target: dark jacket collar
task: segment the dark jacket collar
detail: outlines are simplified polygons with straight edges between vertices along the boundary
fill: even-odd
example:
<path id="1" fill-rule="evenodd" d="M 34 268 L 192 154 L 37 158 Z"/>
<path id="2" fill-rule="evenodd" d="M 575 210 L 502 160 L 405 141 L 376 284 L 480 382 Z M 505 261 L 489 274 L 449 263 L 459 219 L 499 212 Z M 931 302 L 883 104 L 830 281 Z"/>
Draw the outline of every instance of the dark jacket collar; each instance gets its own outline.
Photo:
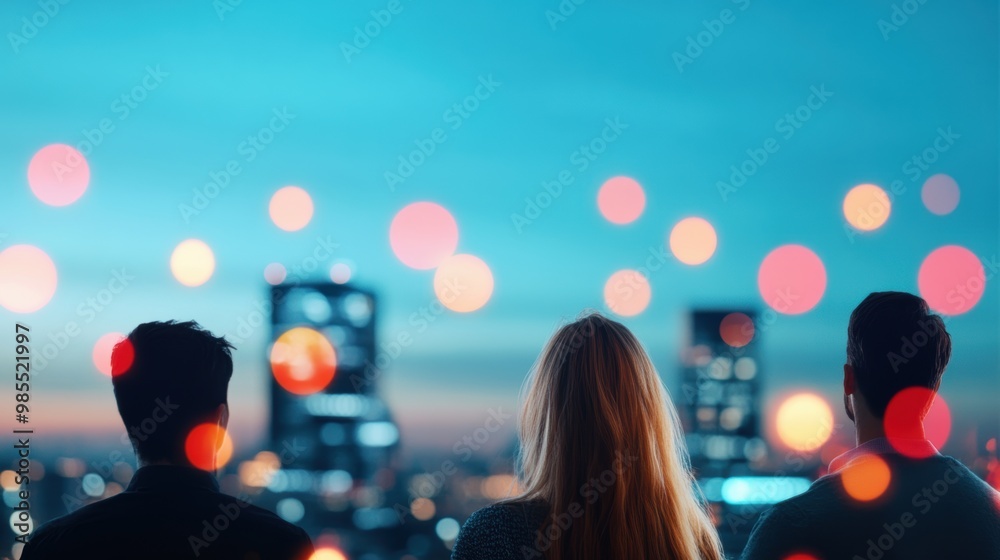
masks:
<path id="1" fill-rule="evenodd" d="M 129 492 L 198 489 L 219 492 L 219 486 L 215 476 L 211 473 L 190 467 L 165 465 L 148 465 L 137 469 L 125 491 Z"/>

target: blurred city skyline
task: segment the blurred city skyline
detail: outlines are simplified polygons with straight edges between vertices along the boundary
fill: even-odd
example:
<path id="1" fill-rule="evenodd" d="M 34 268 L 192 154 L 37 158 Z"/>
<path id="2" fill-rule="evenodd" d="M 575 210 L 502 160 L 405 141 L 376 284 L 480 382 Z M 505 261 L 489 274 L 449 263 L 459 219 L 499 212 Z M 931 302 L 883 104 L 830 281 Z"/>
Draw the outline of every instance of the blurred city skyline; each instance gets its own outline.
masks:
<path id="1" fill-rule="evenodd" d="M 821 393 L 844 424 L 839 397 L 848 315 L 868 292 L 880 290 L 918 291 L 917 273 L 926 256 L 942 245 L 961 245 L 984 261 L 987 289 L 972 310 L 947 320 L 956 347 L 941 392 L 954 411 L 955 443 L 977 425 L 1000 423 L 996 406 L 1000 296 L 993 284 L 998 251 L 997 5 L 981 2 L 922 6 L 900 23 L 892 4 L 857 1 L 835 5 L 771 6 L 743 1 L 666 9 L 650 1 L 622 7 L 588 2 L 557 18 L 559 4 L 514 3 L 471 10 L 460 4 L 369 3 L 346 6 L 240 4 L 218 13 L 210 2 L 164 6 L 68 4 L 0 57 L 7 83 L 0 163 L 6 194 L 0 249 L 27 243 L 45 250 L 58 268 L 59 287 L 45 308 L 23 316 L 0 310 L 8 324 L 21 320 L 47 341 L 73 320 L 82 328 L 33 380 L 33 423 L 49 437 L 76 440 L 121 434 L 109 381 L 91 362 L 96 339 L 150 320 L 195 319 L 212 331 L 238 339 L 230 401 L 236 450 L 247 452 L 261 445 L 266 422 L 268 326 L 244 327 L 268 292 L 263 269 L 275 261 L 294 271 L 321 247 L 336 246 L 304 280 L 324 279 L 334 263 L 350 263 L 352 280 L 378 296 L 378 336 L 381 343 L 412 336 L 378 381 L 408 450 L 447 450 L 499 406 L 514 412 L 522 379 L 556 325 L 590 307 L 609 312 L 602 294 L 606 280 L 619 269 L 649 266 L 652 300 L 640 315 L 620 319 L 641 337 L 676 401 L 684 319 L 689 308 L 765 308 L 756 279 L 762 259 L 780 245 L 801 244 L 818 254 L 826 269 L 826 290 L 814 309 L 759 324 L 765 410 L 781 397 L 802 389 Z M 442 312 L 423 324 L 410 319 L 436 302 L 431 271 L 405 267 L 389 246 L 389 226 L 397 211 L 420 200 L 448 208 L 459 226 L 458 253 L 472 253 L 490 265 L 496 285 L 489 303 L 473 313 Z M 27 186 L 27 163 L 46 144 L 89 142 L 90 185 L 80 199 L 64 208 L 44 205 Z M 893 192 L 891 216 L 877 231 L 859 234 L 846 225 L 841 205 L 850 188 L 866 182 Z M 669 256 L 667 237 L 675 223 L 694 215 L 710 221 L 718 235 L 718 248 L 705 264 L 690 267 Z M 645 191 L 645 210 L 634 223 L 609 224 L 597 208 L 598 188 L 615 175 L 633 177 Z M 200 238 L 215 251 L 216 272 L 202 287 L 184 287 L 171 276 L 170 255 L 179 242 Z M 283 232 L 268 217 L 270 196 L 288 184 L 304 188 L 316 210 L 304 230 Z M 927 211 L 919 193 L 926 179 L 940 172 L 954 178 L 962 193 L 956 210 L 942 217 Z M 24 34 L 22 21 L 41 9 L 34 3 L 7 3 L 0 9 L 11 33 Z M 85 310 L 116 275 L 134 278 L 100 310 Z M 776 146 L 741 184 L 733 171 L 769 144 Z M 592 157 L 582 148 L 603 135 L 605 149 Z M 411 175 L 401 162 L 422 149 Z M 934 163 L 915 164 L 929 148 L 936 152 Z"/>

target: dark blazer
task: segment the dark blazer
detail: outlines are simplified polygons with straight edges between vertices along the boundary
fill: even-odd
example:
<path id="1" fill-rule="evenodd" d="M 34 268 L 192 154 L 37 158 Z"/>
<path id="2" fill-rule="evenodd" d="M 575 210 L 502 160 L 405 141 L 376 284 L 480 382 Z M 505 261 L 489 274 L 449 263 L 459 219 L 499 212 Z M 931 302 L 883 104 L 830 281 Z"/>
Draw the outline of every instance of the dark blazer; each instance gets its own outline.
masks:
<path id="1" fill-rule="evenodd" d="M 481 509 L 472 514 L 463 527 L 458 537 L 452 552 L 451 560 L 518 560 L 543 557 L 549 545 L 544 538 L 539 541 L 538 536 L 549 510 L 548 506 L 541 501 L 534 502 L 494 504 Z"/>
<path id="2" fill-rule="evenodd" d="M 858 501 L 847 495 L 842 479 L 844 469 L 819 479 L 803 494 L 777 504 L 763 515 L 755 527 L 742 557 L 746 560 L 771 560 L 785 558 L 794 553 L 807 554 L 825 560 L 908 560 L 923 559 L 946 560 L 1000 560 L 1000 495 L 954 458 L 935 454 L 927 459 L 915 460 L 894 453 L 878 454 L 888 465 L 890 473 L 889 486 L 879 497 L 869 501 Z"/>
<path id="3" fill-rule="evenodd" d="M 144 466 L 138 470 L 124 492 L 92 504 L 43 525 L 36 530 L 23 550 L 21 560 L 39 560 L 73 558 L 132 559 L 165 559 L 306 560 L 314 550 L 306 532 L 268 511 L 220 492 L 217 481 L 212 474 L 192 468 L 175 466 Z"/>

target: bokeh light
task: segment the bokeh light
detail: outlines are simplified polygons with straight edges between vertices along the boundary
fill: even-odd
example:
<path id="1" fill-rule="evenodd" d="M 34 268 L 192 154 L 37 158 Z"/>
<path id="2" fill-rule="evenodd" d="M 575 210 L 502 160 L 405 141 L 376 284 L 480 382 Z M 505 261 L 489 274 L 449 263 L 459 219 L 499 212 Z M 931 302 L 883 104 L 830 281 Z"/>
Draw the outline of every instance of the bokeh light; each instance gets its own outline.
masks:
<path id="1" fill-rule="evenodd" d="M 790 244 L 776 248 L 765 257 L 758 271 L 758 289 L 765 303 L 777 312 L 787 314 L 799 314 L 807 312 L 816 306 L 824 294 L 827 282 L 826 270 L 820 258 L 812 250 L 800 245 Z"/>
<path id="2" fill-rule="evenodd" d="M 340 551 L 334 548 L 326 547 L 317 548 L 309 558 L 309 560 L 347 560 L 347 557 Z"/>
<path id="3" fill-rule="evenodd" d="M 287 273 L 285 267 L 279 263 L 269 263 L 264 270 L 264 277 L 266 282 L 271 285 L 279 285 L 285 280 Z"/>
<path id="4" fill-rule="evenodd" d="M 845 219 L 854 228 L 863 231 L 872 231 L 884 225 L 891 213 L 891 202 L 886 192 L 881 188 L 872 184 L 861 184 L 852 188 L 845 197 L 843 203 L 843 211 Z"/>
<path id="5" fill-rule="evenodd" d="M 868 454 L 851 461 L 840 472 L 841 481 L 846 493 L 855 500 L 863 502 L 871 501 L 883 495 L 891 482 L 891 472 L 887 463 L 879 456 L 872 454 Z"/>
<path id="6" fill-rule="evenodd" d="M 830 406 L 822 397 L 811 393 L 798 393 L 787 398 L 779 405 L 776 417 L 776 425 L 778 437 L 782 443 L 793 450 L 802 451 L 814 451 L 827 442 L 832 434 L 833 424 L 833 414 Z"/>
<path id="7" fill-rule="evenodd" d="M 987 474 L 986 481 L 993 488 L 998 491 L 1000 491 L 1000 461 L 993 461 Z M 1000 494 L 997 497 L 997 506 L 1000 507 Z"/>
<path id="8" fill-rule="evenodd" d="M 453 255 L 458 246 L 458 224 L 448 210 L 437 204 L 429 202 L 417 202 L 408 205 L 397 213 L 390 226 L 390 244 L 394 253 L 400 261 L 411 268 L 425 270 L 437 267 L 447 258 Z"/>
<path id="9" fill-rule="evenodd" d="M 135 350 L 131 341 L 123 336 L 119 343 L 113 346 L 110 358 L 111 362 L 110 367 L 110 375 L 113 377 L 121 375 L 128 372 L 134 362 L 135 354 Z M 123 482 L 127 483 L 129 479 L 127 479 Z"/>
<path id="10" fill-rule="evenodd" d="M 466 254 L 458 254 L 446 258 L 440 265 L 435 273 L 433 282 L 435 294 L 440 302 L 449 309 L 459 312 L 471 312 L 479 309 L 487 303 L 492 295 L 494 287 L 494 278 L 488 265 L 482 260 L 472 255 Z"/>
<path id="11" fill-rule="evenodd" d="M 954 244 L 937 248 L 926 257 L 920 267 L 918 275 L 918 286 L 920 294 L 934 311 L 947 315 L 958 315 L 969 311 L 979 302 L 985 291 L 986 276 L 983 264 L 975 254 L 966 248 Z"/>
<path id="12" fill-rule="evenodd" d="M 337 284 L 346 284 L 350 279 L 352 275 L 352 269 L 347 263 L 339 262 L 331 266 L 329 274 L 331 281 Z"/>
<path id="13" fill-rule="evenodd" d="M 630 269 L 624 269 L 616 272 L 606 281 L 604 288 L 604 298 L 606 306 L 614 313 L 623 316 L 633 316 L 645 311 L 651 299 L 651 287 L 646 277 L 638 271 Z"/>
<path id="14" fill-rule="evenodd" d="M 30 161 L 28 169 L 28 183 L 34 195 L 43 203 L 53 206 L 64 206 L 73 203 L 83 195 L 89 185 L 90 177 L 90 169 L 85 157 L 73 147 L 63 144 L 51 144 L 40 149 Z"/>
<path id="15" fill-rule="evenodd" d="M 290 497 L 279 500 L 275 506 L 275 512 L 283 519 L 291 523 L 298 523 L 305 515 L 305 508 L 303 503 L 297 498 Z"/>
<path id="16" fill-rule="evenodd" d="M 947 174 L 934 174 L 924 182 L 921 192 L 922 202 L 929 211 L 938 215 L 947 215 L 956 209 L 960 199 L 960 190 L 955 180 Z"/>
<path id="17" fill-rule="evenodd" d="M 755 328 L 752 319 L 744 313 L 734 312 L 725 316 L 720 323 L 720 335 L 723 341 L 731 347 L 738 348 L 745 346 L 751 342 L 755 333 Z"/>
<path id="18" fill-rule="evenodd" d="M 30 313 L 40 309 L 50 302 L 55 293 L 57 285 L 57 273 L 54 263 L 46 253 L 37 247 L 22 244 L 9 247 L 0 253 L 0 306 L 16 313 Z"/>
<path id="19" fill-rule="evenodd" d="M 616 176 L 606 181 L 600 188 L 598 194 L 598 207 L 603 217 L 614 224 L 623 225 L 635 221 L 643 212 L 645 205 L 645 194 L 640 184 L 632 178 L 621 176 Z"/>
<path id="20" fill-rule="evenodd" d="M 175 278 L 182 284 L 189 287 L 197 287 L 208 281 L 214 272 L 215 266 L 215 257 L 210 247 L 203 241 L 196 239 L 189 239 L 178 244 L 171 255 L 170 268 Z"/>
<path id="21" fill-rule="evenodd" d="M 436 511 L 436 507 L 433 501 L 424 497 L 417 497 L 411 504 L 411 513 L 415 519 L 422 521 L 426 521 L 434 517 Z"/>
<path id="22" fill-rule="evenodd" d="M 297 186 L 286 186 L 276 191 L 270 200 L 269 207 L 269 214 L 274 224 L 280 229 L 291 232 L 301 230 L 310 222 L 314 211 L 313 201 L 307 191 Z"/>
<path id="23" fill-rule="evenodd" d="M 112 352 L 116 344 L 127 338 L 124 334 L 117 332 L 110 332 L 99 337 L 94 346 L 92 352 L 92 359 L 95 366 L 100 373 L 108 376 L 112 376 Z"/>
<path id="24" fill-rule="evenodd" d="M 673 228 L 669 236 L 669 245 L 672 253 L 680 262 L 690 265 L 698 265 L 707 261 L 714 253 L 717 247 L 717 237 L 714 227 L 705 219 L 698 217 L 688 217 L 678 222 Z"/>
<path id="25" fill-rule="evenodd" d="M 795 553 L 784 557 L 780 560 L 820 560 L 818 557 L 811 554 L 805 553 Z"/>
<path id="26" fill-rule="evenodd" d="M 285 332 L 277 338 L 270 352 L 270 362 L 273 374 L 277 382 L 286 390 L 293 394 L 302 395 L 312 394 L 322 390 L 328 386 L 335 376 L 337 362 L 334 347 L 324 335 L 313 329 L 305 327 L 296 327 Z"/>
<path id="27" fill-rule="evenodd" d="M 461 527 L 457 520 L 449 517 L 440 519 L 435 527 L 435 532 L 442 541 L 451 541 L 457 538 L 460 531 Z"/>
<path id="28" fill-rule="evenodd" d="M 951 414 L 948 405 L 940 395 L 930 389 L 922 387 L 909 387 L 897 393 L 890 401 L 886 409 L 883 420 L 884 431 L 889 442 L 900 454 L 913 458 L 924 458 L 932 455 L 933 451 L 926 448 L 922 443 L 925 439 L 938 449 L 943 448 L 951 432 Z"/>
<path id="29" fill-rule="evenodd" d="M 185 451 L 187 459 L 193 466 L 202 470 L 210 471 L 221 468 L 226 465 L 232 456 L 233 450 L 233 443 L 226 430 L 214 423 L 203 423 L 192 429 L 185 441 Z"/>

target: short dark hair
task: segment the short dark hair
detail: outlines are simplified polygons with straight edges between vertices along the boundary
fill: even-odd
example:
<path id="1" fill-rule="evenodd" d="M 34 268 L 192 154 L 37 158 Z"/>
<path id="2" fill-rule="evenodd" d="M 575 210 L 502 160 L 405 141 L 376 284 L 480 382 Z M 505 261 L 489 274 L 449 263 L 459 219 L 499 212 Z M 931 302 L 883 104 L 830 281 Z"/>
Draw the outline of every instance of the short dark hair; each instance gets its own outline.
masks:
<path id="1" fill-rule="evenodd" d="M 901 292 L 873 292 L 852 311 L 848 328 L 847 361 L 854 369 L 856 385 L 874 415 L 882 419 L 891 398 L 906 387 L 920 387 L 937 390 L 951 354 L 951 340 L 941 317 L 931 312 L 925 300 L 912 294 Z"/>
<path id="2" fill-rule="evenodd" d="M 231 351 L 234 347 L 223 337 L 217 337 L 193 321 L 184 322 L 167 321 L 142 323 L 114 347 L 112 355 L 112 381 L 118 409 L 138 456 L 147 461 L 183 461 L 186 435 L 221 404 L 226 404 L 228 384 L 233 370 Z"/>

